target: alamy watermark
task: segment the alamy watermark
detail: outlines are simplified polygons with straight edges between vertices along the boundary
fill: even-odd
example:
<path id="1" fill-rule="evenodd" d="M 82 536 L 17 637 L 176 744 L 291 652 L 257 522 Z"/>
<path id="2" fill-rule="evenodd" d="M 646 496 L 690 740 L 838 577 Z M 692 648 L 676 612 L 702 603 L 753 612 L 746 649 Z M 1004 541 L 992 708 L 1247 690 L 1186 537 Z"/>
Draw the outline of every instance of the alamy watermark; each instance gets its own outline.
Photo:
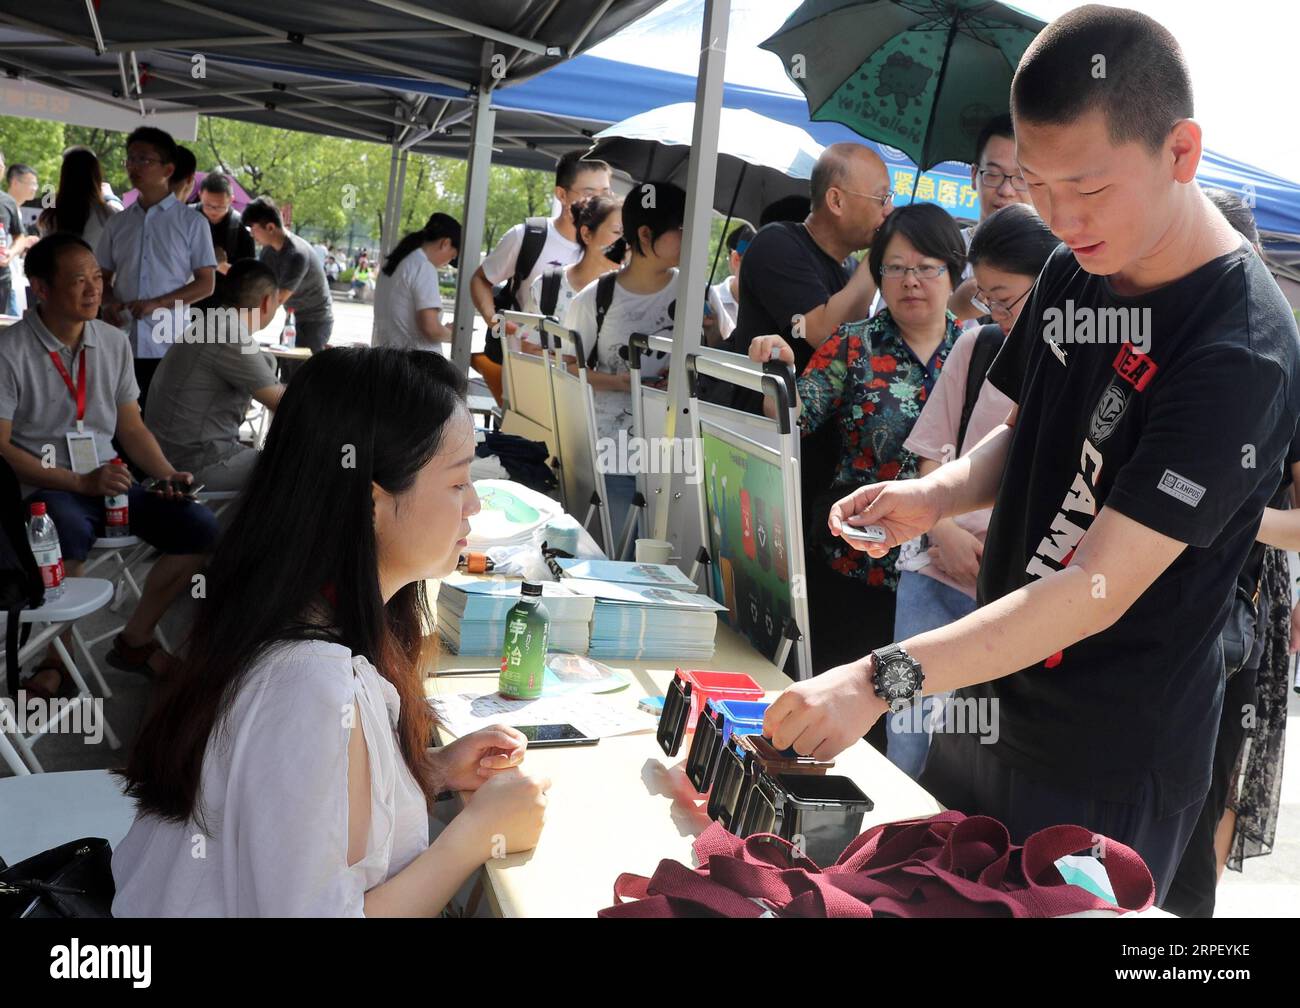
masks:
<path id="1" fill-rule="evenodd" d="M 603 437 L 598 439 L 596 445 L 598 470 L 603 474 L 650 475 L 683 474 L 688 484 L 696 485 L 703 481 L 699 447 L 692 438 L 638 437 L 621 428 L 616 438 Z"/>
<path id="2" fill-rule="evenodd" d="M 238 344 L 241 353 L 254 354 L 262 351 L 262 346 L 250 335 L 262 326 L 260 316 L 256 309 L 228 307 L 213 307 L 202 309 L 188 306 L 177 300 L 171 308 L 161 307 L 155 309 L 151 315 L 152 325 L 149 337 L 157 344 Z"/>
<path id="3" fill-rule="evenodd" d="M 943 697 L 925 698 L 934 702 L 926 707 L 919 696 L 908 708 L 889 715 L 891 729 L 901 732 L 921 733 L 974 734 L 978 736 L 981 744 L 995 744 L 1000 736 L 998 698 L 960 697 L 950 694 Z"/>
<path id="4" fill-rule="evenodd" d="M 96 744 L 103 739 L 104 719 L 101 699 L 87 696 L 46 699 L 19 689 L 16 700 L 8 696 L 0 697 L 0 731 L 28 736 L 39 733 L 80 734 L 85 736 L 86 744 Z"/>
<path id="5" fill-rule="evenodd" d="M 1042 337 L 1048 343 L 1059 344 L 1129 344 L 1142 354 L 1148 353 L 1151 345 L 1151 307 L 1121 307 L 1095 308 L 1075 305 L 1073 299 L 1067 299 L 1062 307 L 1053 306 L 1044 311 Z"/>

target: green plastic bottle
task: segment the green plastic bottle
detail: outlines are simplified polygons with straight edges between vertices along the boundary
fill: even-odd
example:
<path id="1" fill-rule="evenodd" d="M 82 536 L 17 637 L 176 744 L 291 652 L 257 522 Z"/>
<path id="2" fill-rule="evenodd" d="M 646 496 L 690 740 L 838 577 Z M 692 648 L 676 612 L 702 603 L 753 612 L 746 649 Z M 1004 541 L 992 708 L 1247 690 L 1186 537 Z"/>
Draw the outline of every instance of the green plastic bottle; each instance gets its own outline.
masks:
<path id="1" fill-rule="evenodd" d="M 542 695 L 549 630 L 549 616 L 541 600 L 542 590 L 541 584 L 526 582 L 522 585 L 520 600 L 510 611 L 507 617 L 498 691 L 507 698 L 529 700 L 538 698 Z"/>

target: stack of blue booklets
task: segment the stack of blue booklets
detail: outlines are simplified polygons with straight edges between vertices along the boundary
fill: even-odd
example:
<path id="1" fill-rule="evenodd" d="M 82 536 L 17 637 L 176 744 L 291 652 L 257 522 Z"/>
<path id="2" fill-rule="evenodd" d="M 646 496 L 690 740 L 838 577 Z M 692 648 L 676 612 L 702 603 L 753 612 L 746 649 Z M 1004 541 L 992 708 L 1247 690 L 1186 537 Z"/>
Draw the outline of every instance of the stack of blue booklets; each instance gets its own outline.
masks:
<path id="1" fill-rule="evenodd" d="M 658 564 L 575 558 L 569 559 L 557 558 L 555 562 L 562 572 L 562 584 L 569 579 L 583 579 L 646 587 L 661 587 L 694 594 L 697 590 L 697 585 L 677 568 L 669 564 Z"/>
<path id="2" fill-rule="evenodd" d="M 520 598 L 521 581 L 452 575 L 441 582 L 436 603 L 438 633 L 455 654 L 499 656 L 503 646 L 507 614 Z M 587 652 L 590 627 L 595 603 L 592 597 L 570 591 L 566 584 L 543 583 L 543 603 L 549 618 L 549 651 L 583 654 Z"/>
<path id="3" fill-rule="evenodd" d="M 709 659 L 713 655 L 718 613 L 726 608 L 707 596 L 659 586 L 648 586 L 580 578 L 566 578 L 560 583 L 573 593 L 587 596 L 595 601 L 591 624 L 589 654 L 596 659 L 665 659 L 680 663 Z"/>

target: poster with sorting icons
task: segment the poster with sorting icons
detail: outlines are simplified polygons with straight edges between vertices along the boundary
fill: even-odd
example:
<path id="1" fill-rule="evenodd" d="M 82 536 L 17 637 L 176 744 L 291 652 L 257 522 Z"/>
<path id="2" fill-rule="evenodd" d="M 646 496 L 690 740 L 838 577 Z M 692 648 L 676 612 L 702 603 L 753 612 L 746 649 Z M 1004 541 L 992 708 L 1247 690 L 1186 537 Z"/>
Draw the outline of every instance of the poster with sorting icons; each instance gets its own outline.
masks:
<path id="1" fill-rule="evenodd" d="M 701 433 L 704 486 L 706 498 L 708 545 L 712 561 L 713 597 L 727 604 L 728 614 L 720 614 L 762 654 L 772 657 L 779 645 L 785 621 L 793 612 L 789 534 L 791 523 L 787 515 L 781 468 L 754 451 L 745 449 L 743 438 L 732 442 L 706 430 Z"/>

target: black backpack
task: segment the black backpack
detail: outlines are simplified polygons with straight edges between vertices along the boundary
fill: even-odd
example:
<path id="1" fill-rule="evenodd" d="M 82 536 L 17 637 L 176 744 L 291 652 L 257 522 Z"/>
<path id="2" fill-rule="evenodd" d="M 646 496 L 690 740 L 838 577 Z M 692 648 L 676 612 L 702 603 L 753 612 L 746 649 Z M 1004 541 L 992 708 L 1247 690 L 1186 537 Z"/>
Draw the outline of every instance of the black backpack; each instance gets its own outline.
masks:
<path id="1" fill-rule="evenodd" d="M 20 633 L 25 636 L 31 625 L 20 624 L 19 616 L 24 608 L 41 606 L 44 601 L 44 589 L 40 571 L 28 541 L 25 508 L 18 480 L 9 464 L 0 458 L 0 610 L 7 614 L 6 647 L 7 690 L 16 700 L 20 670 L 18 660 Z"/>
<path id="2" fill-rule="evenodd" d="M 512 276 L 494 289 L 494 306 L 497 311 L 520 311 L 519 292 L 526 277 L 530 274 L 541 254 L 547 239 L 550 222 L 546 217 L 530 217 L 525 221 L 523 237 Z M 502 363 L 502 350 L 500 341 L 493 331 L 488 330 L 484 352 L 489 359 L 498 364 Z"/>
<path id="3" fill-rule="evenodd" d="M 538 306 L 538 311 L 541 315 L 554 318 L 556 308 L 558 304 L 565 266 L 554 266 L 548 268 L 543 275 Z"/>
<path id="4" fill-rule="evenodd" d="M 972 349 L 955 449 L 955 453 L 960 453 L 970 419 L 981 389 L 990 368 L 1005 340 L 1005 335 L 999 325 L 991 324 L 982 326 L 978 332 L 975 345 Z"/>

